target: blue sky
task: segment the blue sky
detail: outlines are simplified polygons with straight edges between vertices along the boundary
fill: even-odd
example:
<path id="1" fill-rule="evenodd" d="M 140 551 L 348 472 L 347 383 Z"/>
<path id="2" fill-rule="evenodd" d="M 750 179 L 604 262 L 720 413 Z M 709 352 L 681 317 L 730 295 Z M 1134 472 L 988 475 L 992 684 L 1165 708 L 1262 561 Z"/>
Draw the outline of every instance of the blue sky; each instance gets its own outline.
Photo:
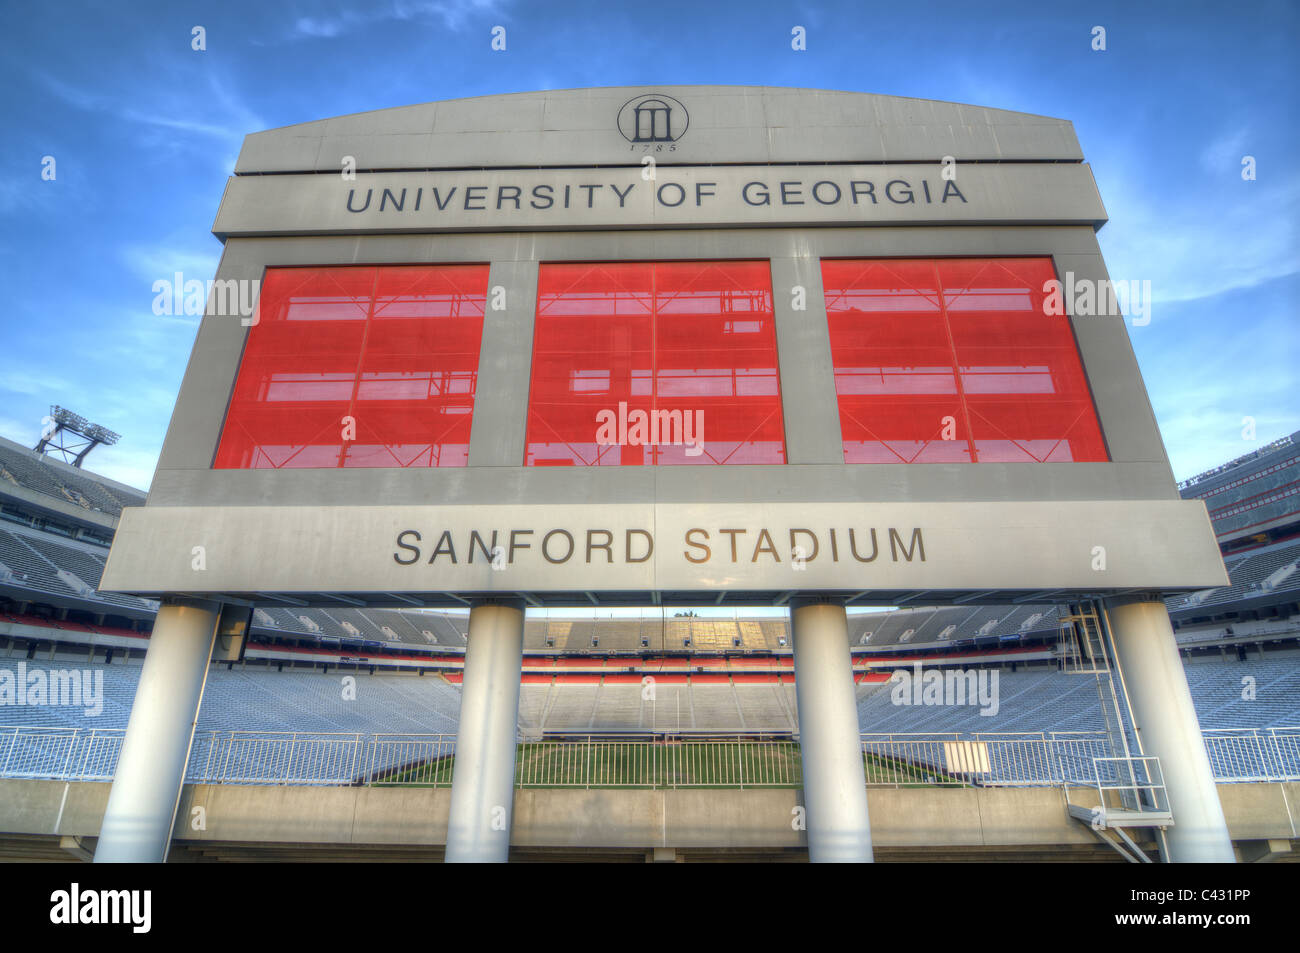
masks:
<path id="1" fill-rule="evenodd" d="M 20 4 L 8 0 L 0 51 L 4 143 L 0 150 L 0 267 L 10 297 L 0 319 L 0 435 L 33 444 L 50 403 L 62 404 L 124 434 L 120 445 L 95 451 L 91 468 L 140 487 L 148 485 L 196 330 L 196 318 L 154 316 L 152 282 L 176 273 L 211 278 L 221 250 L 209 229 L 244 133 L 359 111 L 458 97 L 551 88 L 652 84 L 724 84 L 816 87 L 956 101 L 1072 119 L 1112 220 L 1098 235 L 1112 278 L 1152 281 L 1151 324 L 1129 330 L 1176 473 L 1181 479 L 1299 428 L 1297 301 L 1300 297 L 1299 69 L 1300 3 L 822 3 L 526 3 L 503 0 L 445 0 L 441 2 Z M 494 25 L 507 28 L 507 52 L 489 49 Z M 807 28 L 807 51 L 789 49 L 794 25 Z M 1107 51 L 1090 49 L 1095 25 L 1107 28 Z M 207 50 L 191 50 L 191 27 L 205 27 Z M 1257 180 L 1240 177 L 1243 155 L 1256 158 Z M 57 179 L 42 182 L 41 161 L 55 157 Z M 1255 418 L 1256 440 L 1243 440 L 1243 417 Z"/>

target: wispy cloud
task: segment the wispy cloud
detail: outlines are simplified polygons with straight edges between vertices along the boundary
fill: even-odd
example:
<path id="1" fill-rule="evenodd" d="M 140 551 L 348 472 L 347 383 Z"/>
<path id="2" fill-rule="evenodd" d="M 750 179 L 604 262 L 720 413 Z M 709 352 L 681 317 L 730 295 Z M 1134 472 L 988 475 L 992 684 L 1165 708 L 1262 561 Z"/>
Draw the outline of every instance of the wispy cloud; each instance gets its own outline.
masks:
<path id="1" fill-rule="evenodd" d="M 47 208 L 57 202 L 59 185 L 40 179 L 39 168 L 34 163 L 25 175 L 0 175 L 0 215 L 6 215 L 28 209 Z"/>
<path id="2" fill-rule="evenodd" d="M 1249 128 L 1242 127 L 1223 134 L 1209 143 L 1201 152 L 1200 159 L 1202 168 L 1211 175 L 1232 174 L 1239 172 L 1243 156 L 1247 154 L 1247 150 L 1250 139 Z"/>
<path id="3" fill-rule="evenodd" d="M 246 131 L 184 116 L 160 114 L 123 104 L 121 95 L 87 91 L 76 87 L 42 71 L 37 71 L 35 75 L 39 82 L 63 102 L 81 110 L 112 115 L 127 121 L 224 139 L 235 138 L 241 140 Z"/>
<path id="4" fill-rule="evenodd" d="M 415 0 L 406 2 L 397 0 L 387 3 L 377 3 L 364 9 L 337 9 L 329 13 L 299 17 L 291 24 L 289 38 L 328 39 L 347 34 L 369 25 L 389 21 L 439 21 L 447 29 L 458 32 L 468 29 L 472 20 L 482 16 L 503 14 L 509 4 L 504 0 Z"/>
<path id="5" fill-rule="evenodd" d="M 1297 250 L 1295 221 L 1300 217 L 1300 183 L 1294 180 L 1271 183 L 1240 181 L 1232 184 L 1236 197 L 1202 194 L 1182 203 L 1149 197 L 1140 183 L 1112 177 L 1103 196 L 1114 218 L 1099 235 L 1112 279 L 1150 279 L 1156 304 L 1205 299 L 1230 291 L 1248 289 L 1300 271 L 1300 254 Z"/>
<path id="6" fill-rule="evenodd" d="M 116 118 L 143 128 L 139 144 L 150 152 L 168 154 L 189 151 L 215 160 L 222 170 L 231 169 L 246 134 L 266 127 L 266 123 L 237 97 L 218 71 L 208 71 L 202 88 L 162 86 L 152 85 L 134 89 L 108 89 L 93 91 L 81 88 L 38 69 L 33 74 L 35 80 L 61 101 L 79 110 Z M 214 140 L 224 148 L 213 150 Z"/>
<path id="7" fill-rule="evenodd" d="M 0 386 L 0 393 L 8 393 L 12 395 L 41 395 L 67 388 L 71 384 L 70 380 L 45 368 L 31 368 L 15 361 L 12 366 L 6 366 L 3 382 Z"/>

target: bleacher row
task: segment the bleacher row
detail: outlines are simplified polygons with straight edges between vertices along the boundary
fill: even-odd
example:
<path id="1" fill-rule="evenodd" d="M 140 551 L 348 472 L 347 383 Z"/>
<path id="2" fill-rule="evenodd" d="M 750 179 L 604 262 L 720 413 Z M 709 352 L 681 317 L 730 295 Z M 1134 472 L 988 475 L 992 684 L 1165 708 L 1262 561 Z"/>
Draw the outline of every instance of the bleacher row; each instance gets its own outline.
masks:
<path id="1" fill-rule="evenodd" d="M 1058 607 L 1050 604 L 981 607 L 962 606 L 956 607 L 901 609 L 888 612 L 849 616 L 850 645 L 875 647 L 936 642 L 955 642 L 980 638 L 994 638 L 1004 635 L 1026 636 L 1032 633 L 1055 633 L 1058 628 Z"/>
<path id="2" fill-rule="evenodd" d="M 528 619 L 525 626 L 524 648 L 537 651 L 574 652 L 637 652 L 644 648 L 655 650 L 733 651 L 738 648 L 753 651 L 788 651 L 788 624 L 782 619 L 743 620 L 744 619 L 669 618 L 655 619 Z M 328 642 L 353 641 L 465 647 L 468 621 L 465 614 L 393 609 L 309 609 L 259 608 L 254 613 L 253 632 L 258 635 L 313 639 Z"/>
<path id="3" fill-rule="evenodd" d="M 663 617 L 631 619 L 538 619 L 528 621 L 525 628 L 525 648 L 539 650 L 550 649 L 561 653 L 591 651 L 635 652 L 645 648 L 655 650 L 689 650 L 703 652 L 720 652 L 738 649 L 776 652 L 788 648 L 787 624 L 781 619 L 715 619 L 695 617 Z"/>
<path id="4" fill-rule="evenodd" d="M 252 624 L 254 635 L 312 639 L 328 644 L 349 642 L 401 644 L 423 646 L 435 645 L 464 647 L 467 619 L 434 612 L 375 608 L 295 609 L 261 607 L 255 610 Z"/>
<path id="5" fill-rule="evenodd" d="M 26 488 L 58 500 L 69 502 L 91 511 L 99 512 L 115 517 L 119 516 L 124 505 L 141 505 L 145 498 L 145 493 L 120 487 L 109 488 L 100 477 L 58 463 L 9 441 L 0 441 L 0 490 L 5 483 Z"/>
<path id="6" fill-rule="evenodd" d="M 213 666 L 208 675 L 197 726 L 198 731 L 235 731 L 411 733 L 453 733 L 459 720 L 460 690 L 437 676 L 355 675 L 355 696 L 351 698 L 342 674 L 300 671 L 288 672 L 233 670 Z M 133 664 L 88 664 L 64 655 L 50 661 L 27 661 L 27 669 L 88 671 L 103 674 L 103 713 L 93 717 L 85 716 L 83 707 L 42 705 L 0 706 L 0 724 L 55 728 L 126 728 L 141 668 Z M 19 660 L 0 657 L 0 669 L 18 673 Z"/>
<path id="7" fill-rule="evenodd" d="M 432 733 L 455 732 L 461 691 L 438 676 L 214 668 L 210 672 L 197 724 L 201 731 Z M 798 728 L 793 679 L 784 675 L 780 681 L 747 682 L 722 678 L 656 681 L 651 692 L 638 680 L 555 680 L 521 685 L 519 724 L 524 737 L 560 732 L 642 731 L 785 732 Z M 979 705 L 895 705 L 891 682 L 859 683 L 859 725 L 866 732 L 990 732 L 1091 731 L 1103 728 L 1095 678 L 1049 670 L 999 671 L 996 715 L 981 715 Z M 1300 669 L 1294 656 L 1275 659 L 1209 662 L 1187 665 L 1188 679 L 1203 729 L 1290 727 L 1300 725 Z M 92 719 L 75 707 L 0 705 L 0 726 L 125 728 L 140 671 L 138 664 L 88 664 L 66 655 L 53 660 L 27 663 L 28 668 L 89 670 L 103 673 L 103 713 Z M 20 659 L 0 656 L 0 668 L 17 673 Z M 345 678 L 355 678 L 355 700 L 345 697 Z M 1243 690 L 1246 677 L 1254 678 L 1252 698 Z"/>
<path id="8" fill-rule="evenodd" d="M 999 672 L 997 713 L 981 716 L 978 706 L 896 706 L 890 697 L 894 686 L 884 682 L 859 686 L 859 720 L 864 731 L 935 732 L 1094 731 L 1104 727 L 1096 681 L 1092 675 L 1040 671 Z M 1202 729 L 1291 727 L 1300 724 L 1300 666 L 1294 656 L 1276 659 L 1189 664 L 1185 668 Z M 1243 697 L 1243 678 L 1254 678 L 1254 698 Z"/>
<path id="9" fill-rule="evenodd" d="M 1297 477 L 1300 473 L 1300 432 L 1296 432 L 1257 449 L 1180 484 L 1180 492 L 1184 499 L 1198 498 L 1204 500 L 1219 540 L 1239 539 L 1265 528 L 1286 533 L 1285 527 L 1300 515 L 1300 494 L 1297 487 Z"/>
<path id="10" fill-rule="evenodd" d="M 525 684 L 521 686 L 519 724 L 525 737 L 539 737 L 545 734 L 620 731 L 689 732 L 795 732 L 797 720 L 793 682 L 788 680 L 752 684 L 691 681 L 668 682 L 661 680 L 649 686 L 634 682 L 578 683 L 559 681 L 548 684 Z"/>
<path id="11" fill-rule="evenodd" d="M 155 608 L 156 604 L 133 596 L 96 592 L 104 569 L 107 551 L 87 544 L 72 542 L 56 542 L 48 535 L 28 529 L 0 529 L 0 580 L 21 588 L 54 595 L 80 597 L 103 605 L 105 610 L 112 606 L 142 610 Z"/>
<path id="12" fill-rule="evenodd" d="M 790 652 L 789 622 L 783 618 L 721 619 L 668 617 L 632 619 L 527 619 L 523 646 L 529 651 L 552 651 L 556 653 L 635 653 L 645 649 L 656 651 L 730 652 L 738 650 L 780 653 Z M 1059 627 L 1057 605 L 1021 605 L 996 607 L 919 608 L 849 616 L 851 645 L 864 647 L 969 641 L 978 638 L 1054 634 Z M 462 647 L 466 644 L 467 617 L 430 611 L 358 609 L 258 609 L 254 619 L 254 633 L 331 640 L 357 640 Z"/>
<path id="13" fill-rule="evenodd" d="M 1195 614 L 1197 610 L 1265 596 L 1272 596 L 1284 599 L 1289 595 L 1293 598 L 1300 593 L 1300 568 L 1286 572 L 1287 567 L 1296 567 L 1300 562 L 1300 539 L 1283 541 L 1244 553 L 1227 555 L 1224 560 L 1231 582 L 1229 586 L 1208 590 L 1202 590 L 1165 600 L 1170 612 Z"/>

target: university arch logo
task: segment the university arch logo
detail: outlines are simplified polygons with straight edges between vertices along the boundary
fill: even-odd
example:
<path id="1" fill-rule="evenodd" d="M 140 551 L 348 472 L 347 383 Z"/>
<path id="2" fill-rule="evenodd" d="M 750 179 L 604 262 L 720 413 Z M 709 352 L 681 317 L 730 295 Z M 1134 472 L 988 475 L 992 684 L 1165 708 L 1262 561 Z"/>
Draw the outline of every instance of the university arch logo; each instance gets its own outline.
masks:
<path id="1" fill-rule="evenodd" d="M 617 117 L 618 129 L 625 139 L 634 144 L 675 143 L 685 134 L 690 119 L 686 109 L 679 100 L 661 93 L 652 93 L 636 97 L 623 105 Z"/>

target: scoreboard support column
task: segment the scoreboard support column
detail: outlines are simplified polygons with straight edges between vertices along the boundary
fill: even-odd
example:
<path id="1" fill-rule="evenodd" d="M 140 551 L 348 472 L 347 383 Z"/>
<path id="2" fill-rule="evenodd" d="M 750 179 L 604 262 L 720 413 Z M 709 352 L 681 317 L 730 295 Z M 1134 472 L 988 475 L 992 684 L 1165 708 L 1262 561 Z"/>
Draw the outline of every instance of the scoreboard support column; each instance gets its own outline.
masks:
<path id="1" fill-rule="evenodd" d="M 796 692 L 803 771 L 804 801 L 810 861 L 815 862 L 869 862 L 873 860 L 864 767 L 852 670 L 846 610 L 842 604 L 811 601 L 792 603 L 791 614 Z"/>
<path id="2" fill-rule="evenodd" d="M 1175 825 L 1165 830 L 1166 862 L 1235 862 L 1235 856 L 1204 741 L 1166 607 L 1158 597 L 1138 595 L 1106 600 L 1107 615 L 1117 660 L 1127 690 L 1136 729 L 1145 755 L 1158 757 Z"/>
<path id="3" fill-rule="evenodd" d="M 505 862 L 508 856 L 513 808 L 516 747 L 525 613 L 522 602 L 479 603 L 471 607 L 446 843 L 446 862 Z"/>
<path id="4" fill-rule="evenodd" d="M 166 860 L 208 668 L 220 623 L 220 604 L 193 600 L 165 599 L 157 614 L 124 737 L 93 861 L 155 863 Z"/>

